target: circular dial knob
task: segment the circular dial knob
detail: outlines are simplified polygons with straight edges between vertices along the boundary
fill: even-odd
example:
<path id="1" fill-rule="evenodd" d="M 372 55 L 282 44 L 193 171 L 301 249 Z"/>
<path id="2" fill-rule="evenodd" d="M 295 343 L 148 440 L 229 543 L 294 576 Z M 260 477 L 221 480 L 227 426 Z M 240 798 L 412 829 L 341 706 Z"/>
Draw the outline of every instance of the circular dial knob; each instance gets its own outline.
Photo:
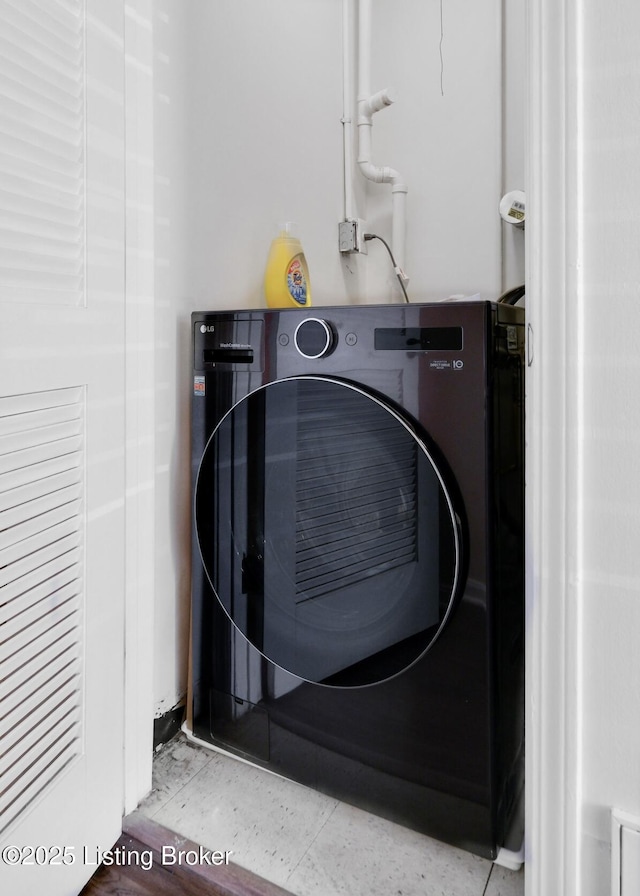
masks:
<path id="1" fill-rule="evenodd" d="M 331 352 L 335 346 L 335 334 L 330 324 L 323 320 L 315 318 L 307 318 L 297 326 L 294 336 L 294 343 L 299 353 L 304 357 L 310 359 L 315 359 L 325 356 Z"/>

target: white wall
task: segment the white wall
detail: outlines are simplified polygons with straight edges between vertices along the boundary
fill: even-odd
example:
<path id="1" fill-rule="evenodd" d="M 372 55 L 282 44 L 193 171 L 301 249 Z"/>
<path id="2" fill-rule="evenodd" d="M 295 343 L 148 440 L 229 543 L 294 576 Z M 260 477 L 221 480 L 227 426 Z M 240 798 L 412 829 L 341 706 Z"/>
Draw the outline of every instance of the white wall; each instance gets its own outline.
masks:
<path id="1" fill-rule="evenodd" d="M 189 149 L 193 224 L 192 294 L 200 307 L 253 307 L 262 305 L 261 280 L 269 243 L 280 220 L 297 220 L 310 269 L 316 304 L 397 299 L 389 261 L 381 244 L 369 244 L 369 258 L 359 266 L 356 259 L 342 260 L 337 250 L 337 225 L 343 210 L 342 135 L 342 0 L 222 0 L 192 4 L 193 50 L 190 62 L 192 131 Z M 397 93 L 397 104 L 376 116 L 373 131 L 374 161 L 401 169 L 408 183 L 407 264 L 414 299 L 442 298 L 452 293 L 479 291 L 491 298 L 500 291 L 500 222 L 495 211 L 501 194 L 501 0 L 484 0 L 471 6 L 463 0 L 449 0 L 444 5 L 444 97 L 440 77 L 440 6 L 438 2 L 373 2 L 373 36 L 372 91 L 391 84 Z M 371 184 L 358 186 L 359 212 L 371 229 L 390 239 L 390 187 Z"/>
<path id="2" fill-rule="evenodd" d="M 188 644 L 189 542 L 189 417 L 190 375 L 189 315 L 192 310 L 262 307 L 262 274 L 270 242 L 280 221 L 296 220 L 309 265 L 314 305 L 401 300 L 383 245 L 371 243 L 367 258 L 340 257 L 337 232 L 344 205 L 343 142 L 342 0 L 158 0 L 154 2 L 156 175 L 156 549 L 155 704 L 157 716 L 173 707 L 185 692 Z M 413 300 L 429 300 L 461 293 L 495 298 L 502 290 L 501 225 L 497 210 L 502 190 L 502 0 L 447 0 L 443 5 L 443 89 L 440 93 L 440 0 L 374 0 L 371 88 L 395 87 L 397 104 L 376 116 L 373 133 L 373 161 L 400 169 L 409 184 L 406 265 Z M 372 230 L 390 238 L 390 187 L 357 181 L 358 213 Z"/>
<path id="3" fill-rule="evenodd" d="M 192 231 L 190 285 L 195 310 L 262 306 L 262 279 L 269 245 L 281 221 L 297 221 L 310 270 L 314 304 L 345 300 L 337 241 L 337 228 L 342 202 L 342 123 L 341 3 L 337 0 L 218 0 L 214 3 L 201 0 L 191 6 L 189 186 Z"/>
<path id="4" fill-rule="evenodd" d="M 525 190 L 525 158 L 526 154 L 525 115 L 527 99 L 526 86 L 526 0 L 503 0 L 503 71 L 502 88 L 503 92 L 502 181 L 502 195 L 513 190 Z M 502 221 L 502 292 L 524 284 L 525 262 L 525 230 Z"/>
<path id="5" fill-rule="evenodd" d="M 440 2 L 382 2 L 373 2 L 373 57 L 371 87 L 374 92 L 389 85 L 394 88 L 398 102 L 374 116 L 373 157 L 376 164 L 388 164 L 401 171 L 409 187 L 407 231 L 406 272 L 411 277 L 410 290 L 412 300 L 437 300 L 453 294 L 480 294 L 493 299 L 501 292 L 500 221 L 497 211 L 502 186 L 501 33 L 501 0 L 486 0 L 471 4 L 463 0 L 449 0 L 442 4 L 442 81 L 440 53 Z M 375 301 L 389 301 L 392 278 L 384 251 L 378 243 L 369 246 L 368 296 Z M 370 185 L 366 213 L 368 228 L 390 240 L 389 187 L 382 185 Z"/>

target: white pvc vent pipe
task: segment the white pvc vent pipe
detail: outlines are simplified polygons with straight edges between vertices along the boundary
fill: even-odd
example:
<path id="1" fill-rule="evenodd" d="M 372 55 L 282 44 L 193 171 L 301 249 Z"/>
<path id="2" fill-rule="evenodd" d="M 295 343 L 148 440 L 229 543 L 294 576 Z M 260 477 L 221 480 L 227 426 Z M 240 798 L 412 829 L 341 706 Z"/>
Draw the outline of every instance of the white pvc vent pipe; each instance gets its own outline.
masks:
<path id="1" fill-rule="evenodd" d="M 392 248 L 397 266 L 403 270 L 405 257 L 406 213 L 406 196 L 408 188 L 401 174 L 391 167 L 375 165 L 372 161 L 372 137 L 373 115 L 393 103 L 393 93 L 388 87 L 371 96 L 370 89 L 371 32 L 371 0 L 359 0 L 358 25 L 358 164 L 362 173 L 367 179 L 377 183 L 390 183 L 392 192 Z"/>
<path id="2" fill-rule="evenodd" d="M 344 176 L 344 221 L 353 221 L 357 216 L 353 182 L 353 148 L 352 125 L 353 101 L 352 93 L 353 75 L 353 63 L 354 49 L 352 45 L 352 33 L 353 9 L 352 0 L 343 0 L 343 114 L 342 118 L 343 130 Z"/>

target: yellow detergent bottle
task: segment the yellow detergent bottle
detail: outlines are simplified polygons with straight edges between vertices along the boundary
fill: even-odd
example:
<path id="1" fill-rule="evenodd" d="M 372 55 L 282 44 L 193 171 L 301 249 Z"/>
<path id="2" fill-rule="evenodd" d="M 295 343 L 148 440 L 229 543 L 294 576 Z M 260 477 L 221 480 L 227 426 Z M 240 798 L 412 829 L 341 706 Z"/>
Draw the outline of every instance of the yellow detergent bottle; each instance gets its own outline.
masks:
<path id="1" fill-rule="evenodd" d="M 311 291 L 308 268 L 300 240 L 294 235 L 292 223 L 285 223 L 272 242 L 267 259 L 264 281 L 264 290 L 267 306 L 272 308 L 295 307 L 307 307 L 311 305 Z"/>

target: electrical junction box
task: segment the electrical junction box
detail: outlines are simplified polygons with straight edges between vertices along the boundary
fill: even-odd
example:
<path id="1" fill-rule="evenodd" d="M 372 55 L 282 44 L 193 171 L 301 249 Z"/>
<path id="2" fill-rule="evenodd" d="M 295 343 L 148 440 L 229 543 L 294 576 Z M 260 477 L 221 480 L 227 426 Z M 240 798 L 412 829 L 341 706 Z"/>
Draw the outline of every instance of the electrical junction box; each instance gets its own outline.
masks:
<path id="1" fill-rule="evenodd" d="M 339 251 L 344 254 L 353 253 L 367 254 L 367 247 L 364 239 L 365 227 L 365 222 L 361 219 L 344 221 L 339 223 Z"/>

